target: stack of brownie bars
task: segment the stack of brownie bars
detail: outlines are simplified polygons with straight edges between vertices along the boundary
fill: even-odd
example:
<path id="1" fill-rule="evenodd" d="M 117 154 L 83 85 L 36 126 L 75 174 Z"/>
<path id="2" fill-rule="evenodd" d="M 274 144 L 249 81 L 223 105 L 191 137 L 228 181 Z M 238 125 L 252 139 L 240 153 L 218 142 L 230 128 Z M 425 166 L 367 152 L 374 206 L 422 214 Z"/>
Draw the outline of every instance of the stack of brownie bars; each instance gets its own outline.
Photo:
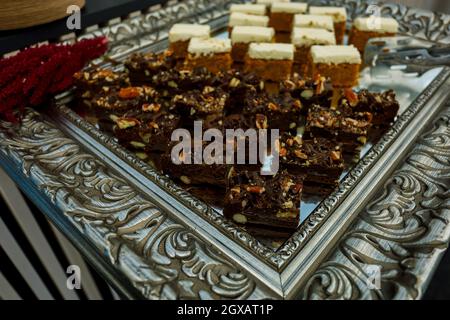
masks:
<path id="1" fill-rule="evenodd" d="M 315 70 L 311 77 L 298 74 L 293 67 L 296 45 L 271 43 L 275 33 L 264 26 L 241 26 L 233 24 L 231 41 L 210 38 L 209 26 L 189 25 L 175 25 L 169 34 L 170 48 L 162 53 L 132 54 L 125 63 L 125 71 L 115 71 L 92 68 L 76 74 L 75 81 L 78 107 L 94 114 L 101 129 L 114 135 L 121 144 L 195 194 L 204 196 L 214 190 L 225 215 L 239 224 L 287 230 L 296 229 L 298 225 L 302 194 L 326 196 L 336 188 L 349 159 L 359 156 L 361 148 L 374 136 L 374 128 L 385 130 L 394 120 L 399 108 L 394 92 L 374 93 L 364 90 L 355 93 L 346 82 L 345 76 L 321 76 L 331 73 L 346 73 L 353 63 L 359 67 L 360 54 L 342 47 L 332 53 L 320 46 L 312 47 L 310 55 L 316 59 L 308 68 Z M 173 160 L 172 149 L 177 142 L 170 141 L 175 129 L 182 128 L 192 132 L 196 121 L 202 121 L 202 130 L 215 128 L 223 133 L 228 129 L 278 129 L 281 134 L 274 147 L 280 159 L 280 168 L 275 175 L 261 175 L 261 165 L 215 164 L 195 163 L 196 152 L 181 152 Z M 245 6 L 233 10 L 250 11 L 262 17 L 267 7 L 260 8 Z M 192 145 L 206 142 L 192 140 Z M 342 61 L 342 65 L 332 63 L 328 61 Z M 289 11 L 289 6 L 279 6 Z"/>

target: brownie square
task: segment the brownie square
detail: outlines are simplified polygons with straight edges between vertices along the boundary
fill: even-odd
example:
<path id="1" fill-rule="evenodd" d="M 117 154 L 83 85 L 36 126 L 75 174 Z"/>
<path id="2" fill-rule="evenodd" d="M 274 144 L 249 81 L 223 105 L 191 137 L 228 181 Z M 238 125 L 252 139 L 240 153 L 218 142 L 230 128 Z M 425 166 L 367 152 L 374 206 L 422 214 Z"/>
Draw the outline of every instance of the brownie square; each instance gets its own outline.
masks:
<path id="1" fill-rule="evenodd" d="M 162 165 L 163 172 L 171 177 L 180 181 L 186 185 L 212 185 L 220 188 L 224 188 L 226 184 L 227 164 L 207 164 L 202 157 L 202 154 L 198 154 L 201 160 L 201 163 L 195 163 L 195 156 L 194 141 L 192 138 L 191 145 L 191 149 L 188 153 L 182 151 L 177 155 L 178 159 L 172 159 L 172 148 L 179 142 L 171 142 L 167 150 L 163 156 Z M 204 147 L 207 143 L 203 141 L 198 142 Z"/>
<path id="2" fill-rule="evenodd" d="M 285 171 L 279 171 L 275 176 L 262 176 L 256 171 L 252 171 L 238 170 L 234 167 L 230 167 L 227 177 L 227 190 L 225 200 L 224 215 L 239 224 L 248 225 L 262 225 L 270 227 L 277 227 L 287 229 L 297 229 L 299 222 L 301 197 L 302 193 L 304 176 L 298 175 L 292 175 Z"/>
<path id="3" fill-rule="evenodd" d="M 339 182 L 339 179 L 344 169 L 344 162 L 341 147 L 337 144 L 323 138 L 303 139 L 301 137 L 292 135 L 288 133 L 284 133 L 280 138 L 278 145 L 278 151 L 281 167 L 287 169 L 289 173 L 296 175 L 305 175 L 304 188 L 305 193 L 315 194 L 318 189 L 321 194 L 326 194 L 336 188 Z"/>
<path id="4" fill-rule="evenodd" d="M 160 110 L 160 106 L 156 103 L 143 105 L 141 112 L 134 110 L 124 114 L 124 115 L 115 119 L 114 134 L 118 139 L 120 143 L 130 149 L 140 150 L 146 153 L 155 152 L 165 152 L 169 146 L 172 132 L 179 127 L 180 121 L 180 117 L 164 110 Z"/>
<path id="5" fill-rule="evenodd" d="M 97 69 L 89 69 L 75 73 L 74 76 L 75 95 L 85 102 L 90 107 L 90 101 L 99 93 L 105 92 L 106 93 L 117 87 L 126 87 L 130 85 L 130 81 L 128 75 L 123 72 L 117 72 L 107 69 L 95 68 Z"/>
<path id="6" fill-rule="evenodd" d="M 175 95 L 172 100 L 172 110 L 176 113 L 181 115 L 187 119 L 195 119 L 209 115 L 223 112 L 228 100 L 229 95 L 220 88 L 209 86 L 205 86 L 200 89 L 196 89 Z"/>
<path id="7" fill-rule="evenodd" d="M 177 66 L 177 62 L 172 55 L 167 52 L 160 53 L 160 54 L 149 52 L 144 54 L 142 53 L 135 53 L 130 56 L 125 62 L 125 66 L 128 71 L 131 83 L 136 86 L 137 85 L 151 85 L 153 76 L 163 71 L 171 70 Z"/>
<path id="8" fill-rule="evenodd" d="M 376 126 L 386 126 L 392 123 L 397 115 L 400 107 L 399 103 L 396 99 L 395 91 L 390 90 L 380 93 L 369 92 L 366 88 L 357 93 L 357 101 L 354 106 L 353 110 L 360 112 L 368 112 L 372 113 L 373 117 L 372 123 Z"/>
<path id="9" fill-rule="evenodd" d="M 243 112 L 246 116 L 250 116 L 253 121 L 254 125 L 257 129 L 277 129 L 284 131 L 295 130 L 300 124 L 300 118 L 303 111 L 303 105 L 299 99 L 295 99 L 288 93 L 284 93 L 277 95 L 270 95 L 262 93 L 249 92 L 246 96 L 244 102 L 244 107 Z"/>
<path id="10" fill-rule="evenodd" d="M 372 125 L 372 114 L 365 112 L 355 112 L 351 113 L 347 108 L 339 110 L 329 109 L 314 105 L 316 106 L 311 107 L 308 113 L 305 131 L 306 135 L 312 138 L 317 137 L 325 138 L 338 143 L 342 146 L 344 152 L 350 154 L 354 154 L 359 152 L 361 147 L 367 142 L 368 132 Z"/>

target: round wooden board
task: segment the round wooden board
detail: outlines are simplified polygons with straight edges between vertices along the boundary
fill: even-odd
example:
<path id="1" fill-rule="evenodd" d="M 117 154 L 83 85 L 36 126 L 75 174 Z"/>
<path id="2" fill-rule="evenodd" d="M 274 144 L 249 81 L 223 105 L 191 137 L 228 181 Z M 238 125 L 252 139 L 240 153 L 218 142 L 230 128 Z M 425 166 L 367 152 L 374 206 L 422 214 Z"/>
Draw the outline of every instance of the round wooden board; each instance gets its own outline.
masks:
<path id="1" fill-rule="evenodd" d="M 85 4 L 85 0 L 16 0 L 0 0 L 0 30 L 10 30 L 24 28 L 39 25 L 60 19 L 68 16 L 67 9 L 70 5 L 76 5 L 82 8 Z"/>

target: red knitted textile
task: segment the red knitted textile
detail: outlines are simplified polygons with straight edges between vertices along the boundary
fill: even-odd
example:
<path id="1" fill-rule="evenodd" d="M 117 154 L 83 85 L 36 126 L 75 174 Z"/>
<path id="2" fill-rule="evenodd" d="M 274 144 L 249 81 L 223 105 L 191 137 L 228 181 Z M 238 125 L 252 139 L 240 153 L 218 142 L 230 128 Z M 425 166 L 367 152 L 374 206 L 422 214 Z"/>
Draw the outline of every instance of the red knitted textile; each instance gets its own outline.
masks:
<path id="1" fill-rule="evenodd" d="M 103 37 L 79 41 L 72 45 L 50 44 L 37 47 L 28 48 L 11 57 L 0 60 L 0 117 L 8 121 L 16 122 L 25 108 L 29 106 L 38 106 L 53 95 L 63 91 L 72 85 L 72 77 L 74 73 L 80 70 L 90 61 L 101 56 L 107 49 L 107 39 Z"/>

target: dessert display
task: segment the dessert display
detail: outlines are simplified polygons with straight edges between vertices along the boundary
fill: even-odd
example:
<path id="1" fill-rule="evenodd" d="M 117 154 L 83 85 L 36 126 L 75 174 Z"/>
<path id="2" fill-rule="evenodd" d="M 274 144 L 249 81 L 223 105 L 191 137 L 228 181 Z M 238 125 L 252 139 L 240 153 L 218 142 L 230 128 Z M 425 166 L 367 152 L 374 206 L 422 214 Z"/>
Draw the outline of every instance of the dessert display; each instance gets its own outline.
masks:
<path id="1" fill-rule="evenodd" d="M 359 72 L 362 61 L 359 51 L 355 47 L 342 45 L 328 46 L 312 46 L 310 52 L 310 58 L 311 76 L 314 78 L 318 76 L 322 76 L 330 79 L 334 88 L 351 88 L 357 85 L 359 80 Z"/>
<path id="2" fill-rule="evenodd" d="M 294 71 L 297 71 L 300 75 L 305 76 L 309 74 L 309 60 L 310 50 L 313 45 L 335 45 L 336 43 L 335 36 L 333 32 L 324 29 L 312 28 L 294 28 L 292 32 L 291 42 L 295 45 L 294 63 L 295 65 Z"/>
<path id="3" fill-rule="evenodd" d="M 248 51 L 249 44 L 254 42 L 259 43 L 268 43 L 273 42 L 275 33 L 274 28 L 260 27 L 242 26 L 238 26 L 233 28 L 231 35 L 232 51 L 231 55 L 234 62 L 243 63 L 246 55 Z"/>
<path id="4" fill-rule="evenodd" d="M 174 58 L 184 59 L 186 57 L 187 53 L 188 46 L 190 39 L 194 38 L 207 39 L 210 37 L 210 28 L 208 25 L 186 24 L 176 24 L 169 30 L 169 48 L 173 53 Z"/>
<path id="5" fill-rule="evenodd" d="M 312 6 L 309 9 L 309 13 L 315 15 L 328 15 L 333 18 L 335 35 L 336 39 L 336 44 L 340 45 L 344 43 L 344 39 L 346 30 L 347 14 L 345 7 L 332 7 L 326 6 L 322 7 Z"/>
<path id="6" fill-rule="evenodd" d="M 369 17 L 360 17 L 355 19 L 351 30 L 349 36 L 349 43 L 353 45 L 363 54 L 367 43 L 369 39 L 379 37 L 389 37 L 394 36 L 397 34 L 399 26 L 398 22 L 392 18 L 388 18 L 371 16 Z"/>
<path id="7" fill-rule="evenodd" d="M 209 26 L 177 24 L 169 31 L 169 49 L 160 53 L 135 53 L 129 56 L 118 71 L 96 68 L 88 69 L 74 75 L 76 88 L 76 105 L 94 114 L 99 128 L 115 137 L 119 143 L 194 194 L 214 206 L 230 219 L 249 228 L 263 227 L 279 233 L 283 230 L 295 230 L 299 224 L 301 204 L 313 197 L 325 197 L 335 190 L 354 159 L 359 159 L 363 147 L 389 128 L 399 111 L 399 104 L 392 90 L 376 93 L 363 89 L 355 92 L 352 88 L 358 84 L 362 55 L 354 45 L 340 45 L 346 14 L 344 8 L 312 7 L 307 15 L 307 4 L 262 0 L 255 4 L 234 4 L 231 8 L 229 39 L 211 38 Z M 231 146 L 234 153 L 228 158 L 227 147 L 214 149 L 214 155 L 223 151 L 222 157 L 233 159 L 233 163 L 223 163 L 204 157 L 211 141 L 205 141 L 203 136 L 210 128 L 224 136 L 229 129 L 277 130 L 274 143 L 266 153 L 279 159 L 279 169 L 266 175 L 262 169 L 267 163 L 237 163 L 236 151 L 239 143 L 245 144 L 245 159 L 249 161 L 250 155 L 247 147 L 251 144 L 259 149 L 262 143 L 247 136 L 240 140 L 236 137 Z M 186 148 L 181 148 L 174 136 L 176 128 L 189 135 Z M 277 43 L 277 32 L 288 38 L 288 43 Z M 354 25 L 357 38 L 365 31 L 358 29 L 359 22 Z M 385 22 L 382 30 L 391 31 L 390 24 Z"/>
<path id="8" fill-rule="evenodd" d="M 234 27 L 239 26 L 251 26 L 268 27 L 269 23 L 269 17 L 243 13 L 239 12 L 235 12 L 230 14 L 229 22 L 228 27 L 229 34 L 231 34 Z"/>
<path id="9" fill-rule="evenodd" d="M 188 56 L 185 62 L 185 68 L 191 69 L 204 67 L 213 73 L 230 69 L 232 64 L 231 53 L 231 41 L 228 39 L 218 39 L 212 38 L 208 39 L 194 38 L 189 42 L 188 51 Z"/>
<path id="10" fill-rule="evenodd" d="M 293 60 L 294 56 L 294 46 L 291 44 L 269 43 L 252 43 L 249 47 L 248 53 L 246 57 L 244 70 L 247 72 L 252 72 L 264 80 L 279 81 L 289 78 L 292 71 Z"/>
<path id="11" fill-rule="evenodd" d="M 278 2 L 276 2 L 271 5 L 270 10 L 270 15 L 269 26 L 273 27 L 277 32 L 286 32 L 290 33 L 293 27 L 294 15 L 304 13 L 307 11 L 307 4 L 305 3 Z"/>

